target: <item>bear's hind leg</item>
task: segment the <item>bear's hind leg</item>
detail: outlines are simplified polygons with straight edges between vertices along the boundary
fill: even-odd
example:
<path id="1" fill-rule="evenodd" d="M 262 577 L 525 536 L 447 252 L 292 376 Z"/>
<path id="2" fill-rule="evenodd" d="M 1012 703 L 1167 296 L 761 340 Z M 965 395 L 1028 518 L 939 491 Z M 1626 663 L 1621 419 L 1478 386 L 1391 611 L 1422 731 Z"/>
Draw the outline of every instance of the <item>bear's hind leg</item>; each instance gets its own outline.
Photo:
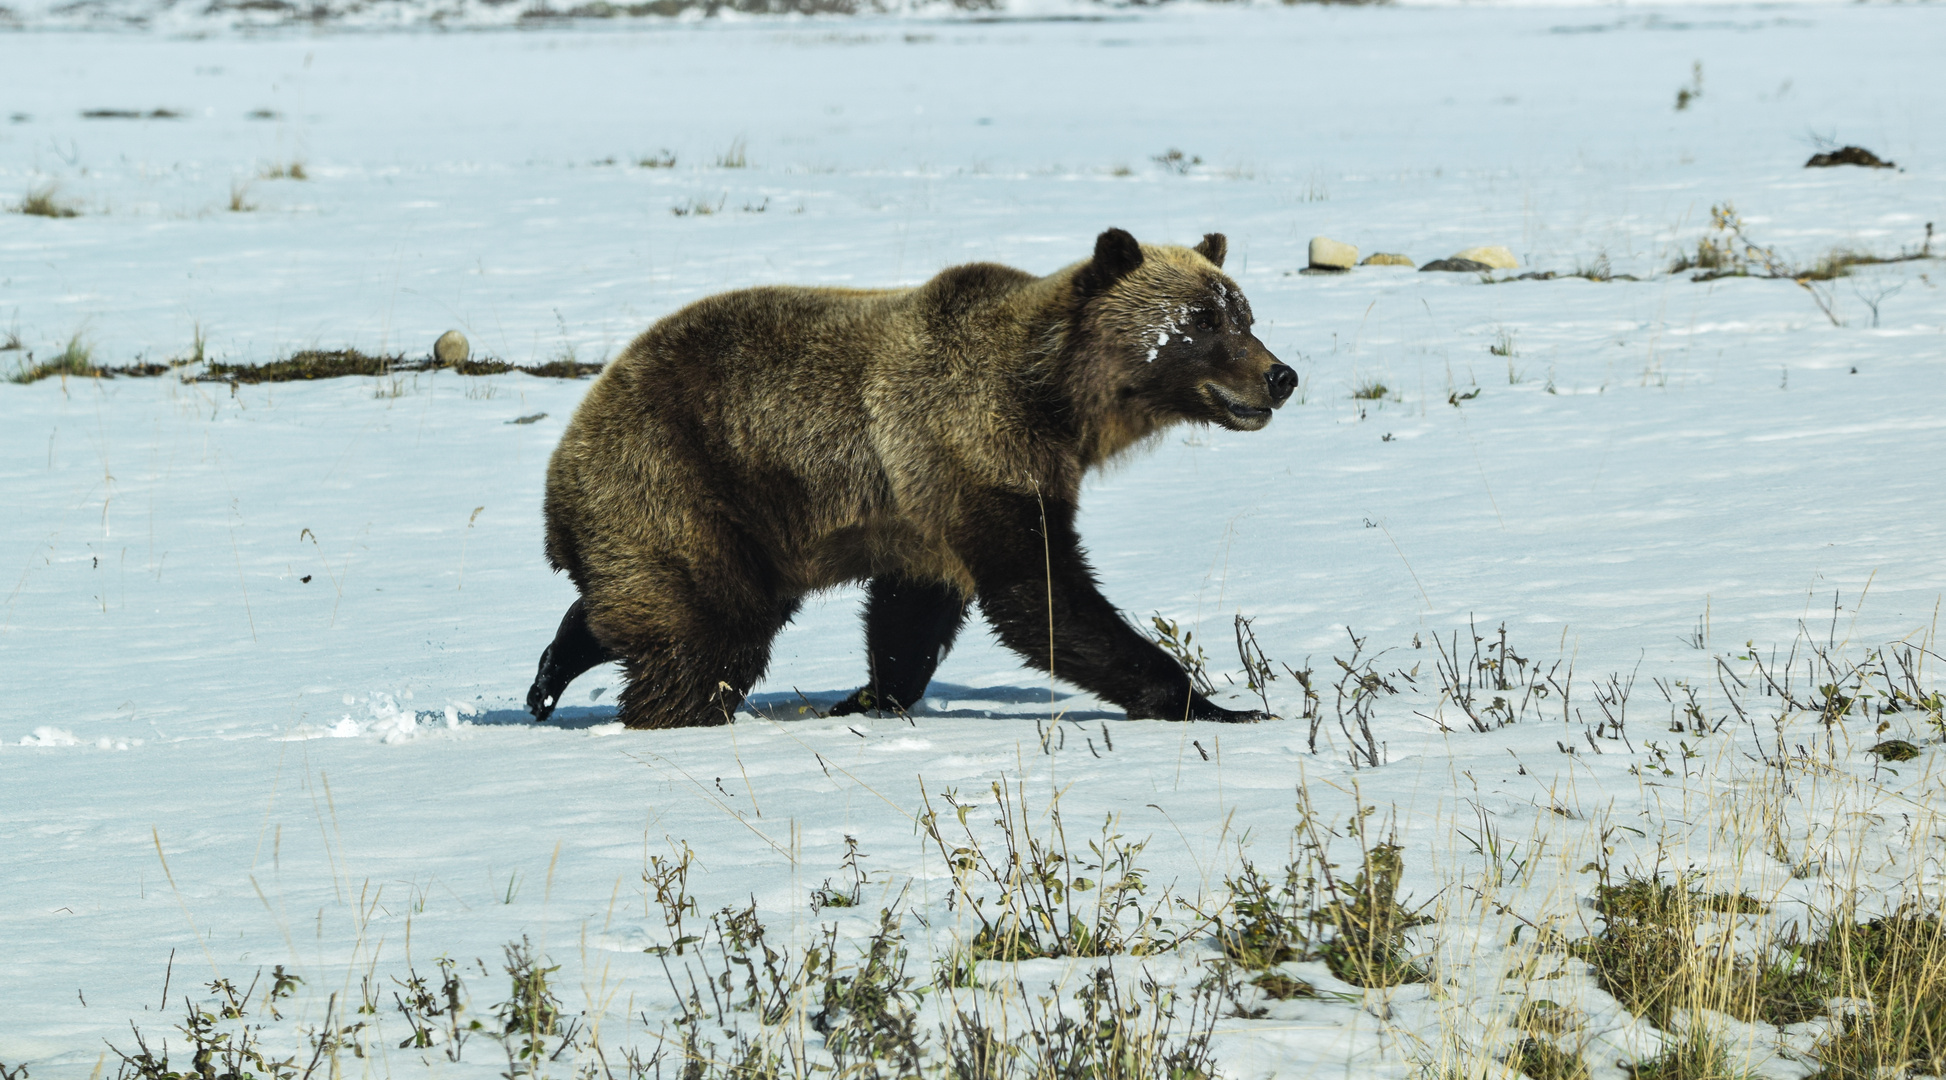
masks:
<path id="1" fill-rule="evenodd" d="M 717 725 L 730 722 L 733 713 L 767 668 L 773 639 L 795 612 L 798 602 L 787 598 L 753 603 L 747 596 L 744 603 L 711 605 L 704 610 L 692 610 L 677 620 L 664 619 L 627 629 L 604 622 L 603 631 L 623 654 L 628 683 L 619 696 L 620 719 L 628 728 L 645 729 Z"/>
<path id="2" fill-rule="evenodd" d="M 901 712 L 921 699 L 938 665 L 951 646 L 967 615 L 967 600 L 951 585 L 890 574 L 871 579 L 865 613 L 869 682 L 831 710 L 831 716 L 879 710 Z"/>
<path id="3" fill-rule="evenodd" d="M 596 639 L 588 626 L 584 602 L 578 598 L 564 616 L 554 640 L 542 653 L 536 676 L 527 694 L 527 706 L 537 723 L 546 721 L 558 705 L 561 694 L 574 679 L 599 664 L 622 659 L 619 655 L 609 650 Z"/>

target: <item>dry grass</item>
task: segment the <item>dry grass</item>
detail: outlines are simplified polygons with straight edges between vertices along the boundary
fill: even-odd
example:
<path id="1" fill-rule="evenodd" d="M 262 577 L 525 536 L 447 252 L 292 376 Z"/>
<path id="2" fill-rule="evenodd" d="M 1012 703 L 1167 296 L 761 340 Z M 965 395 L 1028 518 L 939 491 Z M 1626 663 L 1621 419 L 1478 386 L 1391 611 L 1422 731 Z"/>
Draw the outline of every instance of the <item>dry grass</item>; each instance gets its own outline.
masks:
<path id="1" fill-rule="evenodd" d="M 1671 882 L 1656 874 L 1644 878 L 1627 873 L 1620 883 L 1597 885 L 1594 908 L 1604 925 L 1600 933 L 1572 944 L 1571 953 L 1593 965 L 1598 983 L 1630 1011 L 1670 1030 L 1679 1016 L 1707 1010 L 1780 1026 L 1802 1022 L 1823 1014 L 1827 987 L 1798 968 L 1796 951 L 1776 949 L 1754 957 L 1736 954 L 1731 945 L 1737 917 L 1767 914 L 1767 907 L 1749 895 L 1721 892 L 1705 894 L 1689 878 Z"/>
<path id="2" fill-rule="evenodd" d="M 1848 276 L 1854 266 L 1886 264 L 1932 259 L 1933 224 L 1927 222 L 1924 242 L 1916 249 L 1904 249 L 1896 256 L 1882 256 L 1845 248 L 1834 248 L 1809 265 L 1798 266 L 1781 256 L 1774 248 L 1759 245 L 1747 238 L 1745 227 L 1733 205 L 1726 203 L 1712 206 L 1712 232 L 1699 240 L 1695 253 L 1682 255 L 1671 265 L 1672 274 L 1696 269 L 1690 280 L 1701 283 L 1727 277 L 1750 277 L 1792 281 L 1805 290 L 1833 326 L 1845 325 L 1836 310 L 1834 293 L 1829 281 Z M 1897 290 L 1896 286 L 1873 297 L 1859 296 L 1871 310 L 1874 327 L 1879 322 L 1878 302 Z"/>
<path id="3" fill-rule="evenodd" d="M 14 208 L 16 212 L 26 215 L 53 218 L 73 218 L 79 216 L 79 211 L 58 197 L 58 185 L 49 184 L 31 190 Z"/>
<path id="4" fill-rule="evenodd" d="M 185 1017 L 167 1042 L 132 1027 L 133 1042 L 114 1040 L 118 1080 L 176 1080 L 180 1077 L 264 1075 L 293 1080 L 336 1075 L 380 1046 L 414 1052 L 424 1065 L 504 1057 L 509 1080 L 554 1075 L 683 1080 L 882 1080 L 942 1074 L 964 1080 L 1213 1080 L 1219 1074 L 1211 1045 L 1222 994 L 1213 983 L 1179 991 L 1135 965 L 1087 964 L 1041 994 L 1014 980 L 988 990 L 972 979 L 926 981 L 914 974 L 901 900 L 883 909 L 864 940 L 842 940 L 834 923 L 813 931 L 802 946 L 775 940 L 754 907 L 724 908 L 702 919 L 688 884 L 692 853 L 685 849 L 673 859 L 651 858 L 643 876 L 671 940 L 645 950 L 659 959 L 675 1015 L 647 1033 L 649 1045 L 603 1045 L 599 1019 L 563 1003 L 560 967 L 525 937 L 504 947 L 505 992 L 498 1004 L 483 1006 L 465 985 L 469 970 L 488 976 L 485 960 L 464 964 L 442 958 L 431 976 L 407 967 L 386 982 L 367 971 L 354 993 L 334 994 L 308 1025 L 287 1020 L 303 982 L 280 967 L 267 987 L 261 975 L 242 990 L 220 978 L 184 1000 Z M 299 1054 L 273 1059 L 266 1047 L 297 1042 Z M 1045 852 L 1062 845 L 1056 833 L 1031 838 Z M 925 1020 L 919 1008 L 929 996 L 939 1003 Z M 295 1028 L 266 1039 L 267 1028 Z"/>
<path id="5" fill-rule="evenodd" d="M 1726 277 L 1756 277 L 1791 280 L 1799 283 L 1827 281 L 1848 276 L 1852 267 L 1931 259 L 1932 228 L 1928 222 L 1924 242 L 1916 249 L 1904 249 L 1898 255 L 1884 256 L 1849 248 L 1834 248 L 1807 265 L 1799 266 L 1784 258 L 1772 247 L 1758 245 L 1747 237 L 1744 224 L 1732 203 L 1713 205 L 1711 232 L 1700 239 L 1694 252 L 1680 255 L 1670 268 L 1671 274 L 1695 270 L 1692 281 L 1704 282 Z"/>
<path id="6" fill-rule="evenodd" d="M 1202 164 L 1204 159 L 1197 155 L 1185 154 L 1182 150 L 1173 147 L 1158 155 L 1152 155 L 1151 160 L 1165 169 L 1180 175 L 1187 175 L 1193 168 Z"/>
<path id="7" fill-rule="evenodd" d="M 710 216 L 721 212 L 727 201 L 727 196 L 721 196 L 714 202 L 700 198 L 692 198 L 671 207 L 671 213 L 677 217 L 698 216 Z"/>
<path id="8" fill-rule="evenodd" d="M 1578 1053 L 1564 1050 L 1547 1038 L 1529 1036 L 1521 1039 L 1506 1062 L 1531 1080 L 1587 1080 L 1589 1074 L 1587 1064 Z"/>
<path id="9" fill-rule="evenodd" d="M 8 377 L 10 383 L 29 384 L 51 377 L 66 377 L 71 376 L 96 377 L 106 373 L 93 364 L 93 347 L 77 332 L 69 340 L 61 352 L 46 360 L 35 362 L 30 354 L 17 371 Z"/>
<path id="10" fill-rule="evenodd" d="M 163 375 L 201 359 L 203 339 L 199 326 L 196 335 L 194 354 L 188 359 L 178 358 L 162 363 L 138 359 L 126 365 L 99 366 L 94 363 L 94 347 L 78 332 L 70 337 L 60 353 L 45 361 L 35 361 L 31 352 L 7 381 L 18 384 L 27 384 L 51 377 L 64 377 L 74 376 L 96 378 L 131 377 L 151 377 Z M 17 331 L 10 331 L 4 343 L 0 343 L 0 351 L 20 350 Z"/>
<path id="11" fill-rule="evenodd" d="M 1623 1066 L 1632 1080 L 1757 1080 L 1757 1074 L 1745 1063 L 1741 1062 L 1720 1034 L 1699 1026 L 1670 1039 L 1658 1055 Z"/>
<path id="12" fill-rule="evenodd" d="M 1291 962 L 1322 961 L 1334 977 L 1355 987 L 1382 987 L 1424 982 L 1429 974 L 1414 958 L 1404 932 L 1431 921 L 1398 903 L 1397 891 L 1403 867 L 1402 850 L 1392 839 L 1371 844 L 1364 832 L 1366 815 L 1360 814 L 1352 837 L 1360 850 L 1353 878 L 1344 881 L 1329 856 L 1330 836 L 1320 826 L 1306 798 L 1301 798 L 1294 857 L 1273 881 L 1244 856 L 1239 874 L 1225 879 L 1222 912 L 1217 918 L 1216 942 L 1225 956 L 1247 970 L 1266 970 Z M 1316 996 L 1315 986 L 1275 971 L 1253 982 L 1272 999 Z"/>
<path id="13" fill-rule="evenodd" d="M 1867 1002 L 1868 1008 L 1847 1010 L 1836 1030 L 1818 1044 L 1816 1051 L 1820 1080 L 1884 1080 L 1889 1077 L 1946 1075 L 1946 925 L 1937 911 L 1909 903 L 1895 912 L 1860 923 L 1845 921 L 1833 925 L 1822 939 L 1803 951 L 1808 971 L 1833 997 Z"/>

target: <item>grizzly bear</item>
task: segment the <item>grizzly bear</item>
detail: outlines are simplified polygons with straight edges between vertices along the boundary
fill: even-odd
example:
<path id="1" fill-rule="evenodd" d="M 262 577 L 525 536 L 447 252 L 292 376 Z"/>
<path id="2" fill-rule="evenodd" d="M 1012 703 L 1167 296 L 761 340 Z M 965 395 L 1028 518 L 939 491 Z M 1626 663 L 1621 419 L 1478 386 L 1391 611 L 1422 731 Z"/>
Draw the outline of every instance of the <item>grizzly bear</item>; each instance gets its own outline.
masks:
<path id="1" fill-rule="evenodd" d="M 1223 270 L 1226 238 L 1209 233 L 1194 248 L 1141 245 L 1124 230 L 1100 233 L 1091 258 L 1042 277 L 986 262 L 956 266 L 911 289 L 761 287 L 707 297 L 657 322 L 606 367 L 577 410 L 550 462 L 545 489 L 546 556 L 581 592 L 542 657 L 527 702 L 536 720 L 547 720 L 571 680 L 595 665 L 619 659 L 627 669 L 619 719 L 633 729 L 725 723 L 767 666 L 772 641 L 810 591 L 866 580 L 867 683 L 834 711 L 902 710 L 917 703 L 975 601 L 1001 641 L 1029 663 L 1123 708 L 1131 719 L 1258 721 L 1265 714 L 1224 709 L 1195 691 L 1181 665 L 1132 626 L 1100 592 L 1074 526 L 1083 474 L 1181 421 L 1259 431 L 1296 388 L 1298 377 L 1253 335 L 1251 305 Z"/>

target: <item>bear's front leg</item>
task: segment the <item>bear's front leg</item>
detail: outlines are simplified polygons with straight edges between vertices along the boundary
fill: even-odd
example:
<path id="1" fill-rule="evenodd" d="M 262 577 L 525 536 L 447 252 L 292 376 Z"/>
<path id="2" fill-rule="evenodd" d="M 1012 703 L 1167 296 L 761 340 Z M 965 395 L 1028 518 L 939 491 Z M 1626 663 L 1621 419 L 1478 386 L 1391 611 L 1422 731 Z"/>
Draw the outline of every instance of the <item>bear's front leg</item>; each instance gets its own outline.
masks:
<path id="1" fill-rule="evenodd" d="M 965 500 L 952 540 L 954 551 L 973 573 L 980 607 L 1002 642 L 1033 665 L 1124 708 L 1131 719 L 1197 720 L 1251 723 L 1269 718 L 1267 713 L 1224 709 L 1194 690 L 1180 664 L 1128 623 L 1101 593 L 1073 528 L 1073 504 L 999 492 Z"/>

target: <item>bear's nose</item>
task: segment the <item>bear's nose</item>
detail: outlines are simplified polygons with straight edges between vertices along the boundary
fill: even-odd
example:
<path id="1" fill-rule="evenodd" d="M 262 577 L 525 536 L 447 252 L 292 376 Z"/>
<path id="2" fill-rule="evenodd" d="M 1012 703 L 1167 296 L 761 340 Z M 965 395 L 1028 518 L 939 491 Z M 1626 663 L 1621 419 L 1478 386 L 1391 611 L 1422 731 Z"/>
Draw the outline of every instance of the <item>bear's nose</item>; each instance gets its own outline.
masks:
<path id="1" fill-rule="evenodd" d="M 1281 363 L 1275 363 L 1266 372 L 1265 377 L 1273 404 L 1280 405 L 1294 392 L 1298 384 L 1298 377 L 1293 369 Z"/>

